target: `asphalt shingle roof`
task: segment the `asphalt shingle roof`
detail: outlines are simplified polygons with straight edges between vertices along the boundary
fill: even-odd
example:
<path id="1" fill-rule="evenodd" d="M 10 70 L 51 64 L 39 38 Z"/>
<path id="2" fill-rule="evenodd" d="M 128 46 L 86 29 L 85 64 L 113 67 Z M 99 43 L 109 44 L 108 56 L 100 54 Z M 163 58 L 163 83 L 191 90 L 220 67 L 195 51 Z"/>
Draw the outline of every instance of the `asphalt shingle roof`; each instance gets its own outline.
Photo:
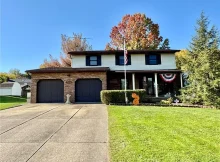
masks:
<path id="1" fill-rule="evenodd" d="M 14 83 L 15 82 L 5 82 L 0 84 L 0 88 L 9 88 L 13 87 Z"/>

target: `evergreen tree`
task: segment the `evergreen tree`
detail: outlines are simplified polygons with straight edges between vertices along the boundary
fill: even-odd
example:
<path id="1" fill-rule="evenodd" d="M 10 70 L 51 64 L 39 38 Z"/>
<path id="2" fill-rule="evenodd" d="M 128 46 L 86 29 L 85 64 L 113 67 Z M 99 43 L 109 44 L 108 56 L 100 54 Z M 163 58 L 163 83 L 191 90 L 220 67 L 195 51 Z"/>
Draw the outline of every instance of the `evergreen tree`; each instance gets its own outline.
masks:
<path id="1" fill-rule="evenodd" d="M 218 31 L 214 25 L 210 30 L 209 27 L 209 21 L 202 11 L 200 19 L 197 22 L 196 31 L 196 35 L 192 39 L 192 41 L 188 50 L 187 57 L 184 64 L 181 68 L 188 73 L 189 77 L 188 79 L 190 84 L 182 90 L 182 97 L 183 101 L 187 101 L 191 103 L 194 103 L 208 105 L 213 105 L 220 108 L 220 56 L 219 47 L 220 39 Z"/>
<path id="2" fill-rule="evenodd" d="M 165 39 L 161 45 L 159 49 L 170 49 L 169 43 L 169 39 Z"/>

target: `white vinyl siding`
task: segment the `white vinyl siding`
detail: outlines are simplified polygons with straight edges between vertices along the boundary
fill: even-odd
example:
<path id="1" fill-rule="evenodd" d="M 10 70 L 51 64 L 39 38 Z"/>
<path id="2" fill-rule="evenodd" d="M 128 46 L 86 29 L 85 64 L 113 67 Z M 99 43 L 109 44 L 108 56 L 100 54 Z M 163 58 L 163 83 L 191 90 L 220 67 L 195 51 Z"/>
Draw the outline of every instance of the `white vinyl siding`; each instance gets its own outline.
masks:
<path id="1" fill-rule="evenodd" d="M 12 88 L 12 95 L 15 96 L 21 96 L 21 90 L 22 92 L 21 85 L 19 83 L 15 82 L 14 83 L 14 84 Z"/>
<path id="2" fill-rule="evenodd" d="M 131 65 L 127 65 L 126 68 L 128 70 L 148 70 L 167 69 L 176 69 L 175 56 L 175 54 L 161 54 L 161 64 L 157 65 L 146 65 L 145 62 L 145 54 L 131 54 Z M 111 71 L 119 70 L 123 70 L 124 68 L 123 66 L 115 65 L 115 55 L 111 54 L 107 55 L 102 55 L 102 65 L 98 67 L 109 67 Z M 88 68 L 88 66 L 86 66 L 85 57 L 84 55 L 74 55 L 76 56 L 72 56 L 72 67 L 75 68 Z"/>
<path id="3" fill-rule="evenodd" d="M 0 96 L 3 96 L 12 95 L 12 88 L 0 88 Z"/>
<path id="4" fill-rule="evenodd" d="M 16 96 L 21 96 L 22 89 L 21 88 L 20 84 L 17 82 L 13 82 L 13 86 L 11 87 L 0 87 L 0 96 L 5 96 L 9 95 Z"/>

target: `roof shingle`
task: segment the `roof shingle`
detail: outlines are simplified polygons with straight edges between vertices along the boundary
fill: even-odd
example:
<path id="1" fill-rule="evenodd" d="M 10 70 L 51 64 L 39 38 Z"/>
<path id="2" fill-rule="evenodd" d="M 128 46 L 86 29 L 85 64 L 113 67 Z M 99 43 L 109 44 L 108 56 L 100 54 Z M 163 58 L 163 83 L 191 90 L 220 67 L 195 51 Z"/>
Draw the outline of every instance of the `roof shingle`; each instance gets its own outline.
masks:
<path id="1" fill-rule="evenodd" d="M 2 88 L 9 88 L 13 87 L 14 83 L 15 82 L 3 82 L 5 83 L 1 83 L 0 86 Z"/>
<path id="2" fill-rule="evenodd" d="M 124 50 L 97 50 L 95 51 L 72 51 L 68 52 L 68 54 L 73 55 L 88 55 L 93 54 L 98 55 L 113 54 L 119 54 L 119 55 L 124 53 Z M 167 54 L 179 52 L 180 50 L 167 49 L 165 50 L 127 50 L 128 54 L 144 54 L 149 53 L 160 54 L 162 53 Z"/>
<path id="3" fill-rule="evenodd" d="M 109 71 L 109 68 L 108 67 L 104 67 L 90 68 L 68 68 L 60 67 L 57 67 L 53 68 L 46 68 L 36 69 L 28 70 L 25 72 L 34 73 L 57 73 L 72 72 L 102 72 Z"/>

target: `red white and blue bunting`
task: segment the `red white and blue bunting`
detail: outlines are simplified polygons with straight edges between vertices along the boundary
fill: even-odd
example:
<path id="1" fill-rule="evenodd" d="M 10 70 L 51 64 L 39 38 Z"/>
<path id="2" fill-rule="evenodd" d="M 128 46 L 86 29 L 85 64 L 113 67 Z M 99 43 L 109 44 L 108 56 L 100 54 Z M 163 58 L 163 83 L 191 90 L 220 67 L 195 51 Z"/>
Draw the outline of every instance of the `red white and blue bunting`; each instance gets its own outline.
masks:
<path id="1" fill-rule="evenodd" d="M 161 79 L 166 82 L 170 83 L 175 80 L 176 76 L 176 74 L 171 73 L 167 73 L 165 74 L 160 74 Z"/>

